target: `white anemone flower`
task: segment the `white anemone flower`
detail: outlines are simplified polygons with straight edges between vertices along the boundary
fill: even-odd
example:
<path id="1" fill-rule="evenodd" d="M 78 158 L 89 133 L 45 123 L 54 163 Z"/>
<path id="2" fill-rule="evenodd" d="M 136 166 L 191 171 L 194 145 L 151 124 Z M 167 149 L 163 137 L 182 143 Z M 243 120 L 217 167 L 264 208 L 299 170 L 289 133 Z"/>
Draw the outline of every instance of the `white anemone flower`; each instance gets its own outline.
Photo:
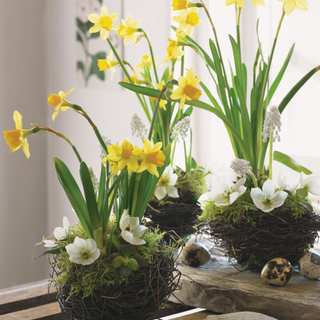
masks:
<path id="1" fill-rule="evenodd" d="M 172 198 L 179 198 L 178 190 L 174 187 L 177 181 L 178 177 L 178 175 L 174 173 L 172 166 L 168 166 L 160 178 L 158 182 L 157 186 L 155 190 L 155 195 L 158 200 L 164 199 L 166 195 L 167 195 Z"/>
<path id="2" fill-rule="evenodd" d="M 87 240 L 76 237 L 73 244 L 70 244 L 66 246 L 66 250 L 69 255 L 69 260 L 77 264 L 85 265 L 89 265 L 99 258 L 100 254 L 100 250 L 97 247 L 96 242 L 92 239 L 87 239 Z"/>
<path id="3" fill-rule="evenodd" d="M 140 225 L 140 222 L 138 217 L 132 217 L 131 218 L 127 211 L 128 210 L 124 210 L 122 216 L 120 220 L 120 229 L 122 230 L 121 235 L 124 240 L 129 243 L 135 245 L 142 245 L 146 243 L 143 239 L 141 239 L 142 235 L 143 235 L 147 228 L 147 227 Z M 126 229 L 129 228 L 129 230 Z"/>
<path id="4" fill-rule="evenodd" d="M 49 248 L 53 248 L 53 247 L 57 246 L 58 243 L 56 241 L 52 240 L 43 240 L 44 246 L 45 247 Z"/>
<path id="5" fill-rule="evenodd" d="M 208 202 L 209 201 L 213 198 L 214 194 L 212 192 L 208 192 L 203 194 L 199 197 L 198 202 L 198 206 L 199 204 L 201 208 L 203 211 L 205 207 Z"/>
<path id="6" fill-rule="evenodd" d="M 68 233 L 70 225 L 70 223 L 67 217 L 64 216 L 63 219 L 63 227 L 56 227 L 54 230 L 54 237 L 56 240 L 60 240 L 66 237 Z"/>
<path id="7" fill-rule="evenodd" d="M 298 188 L 299 184 L 299 180 L 293 181 L 295 180 L 291 177 L 289 180 L 286 176 L 282 176 L 281 173 L 278 178 L 278 184 L 280 189 L 282 190 L 286 190 L 292 192 L 293 192 Z"/>
<path id="8" fill-rule="evenodd" d="M 259 187 L 251 189 L 251 197 L 253 201 L 257 208 L 264 212 L 270 212 L 274 209 L 281 206 L 285 201 L 288 195 L 288 193 L 284 191 L 281 191 L 275 192 L 275 184 L 269 179 L 264 182 L 264 183 L 262 187 L 262 191 Z"/>
<path id="9" fill-rule="evenodd" d="M 204 203 L 209 200 L 213 200 L 216 206 L 226 206 L 230 205 L 235 202 L 237 198 L 241 196 L 247 189 L 244 185 L 246 179 L 245 177 L 238 180 L 235 184 L 229 177 L 226 181 L 216 180 L 214 181 L 212 191 L 208 193 L 203 195 L 199 199 L 200 204 Z"/>
<path id="10" fill-rule="evenodd" d="M 310 193 L 317 196 L 320 196 L 320 176 L 307 176 L 302 172 L 301 171 L 300 180 L 301 188 L 304 188 Z"/>

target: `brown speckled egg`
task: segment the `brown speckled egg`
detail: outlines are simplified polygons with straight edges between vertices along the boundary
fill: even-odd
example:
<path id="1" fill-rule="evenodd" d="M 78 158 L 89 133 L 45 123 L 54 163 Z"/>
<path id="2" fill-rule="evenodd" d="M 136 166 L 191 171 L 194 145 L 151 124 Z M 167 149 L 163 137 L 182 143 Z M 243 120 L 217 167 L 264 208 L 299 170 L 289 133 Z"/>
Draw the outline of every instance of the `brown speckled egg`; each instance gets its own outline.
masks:
<path id="1" fill-rule="evenodd" d="M 261 272 L 261 279 L 266 283 L 270 285 L 277 286 L 282 286 L 286 284 L 291 278 L 293 272 L 291 264 L 286 259 L 282 258 L 276 258 L 271 260 L 264 266 L 264 267 Z"/>
<path id="2" fill-rule="evenodd" d="M 320 278 L 320 255 L 316 253 L 313 253 L 309 252 L 304 255 L 299 261 L 299 269 L 301 274 L 307 278 L 312 280 L 316 280 Z"/>
<path id="3" fill-rule="evenodd" d="M 185 265 L 193 267 L 197 267 L 202 265 L 206 263 L 210 260 L 210 254 L 206 247 L 198 243 L 187 243 L 187 245 L 183 248 L 181 253 L 179 257 L 180 259 Z"/>

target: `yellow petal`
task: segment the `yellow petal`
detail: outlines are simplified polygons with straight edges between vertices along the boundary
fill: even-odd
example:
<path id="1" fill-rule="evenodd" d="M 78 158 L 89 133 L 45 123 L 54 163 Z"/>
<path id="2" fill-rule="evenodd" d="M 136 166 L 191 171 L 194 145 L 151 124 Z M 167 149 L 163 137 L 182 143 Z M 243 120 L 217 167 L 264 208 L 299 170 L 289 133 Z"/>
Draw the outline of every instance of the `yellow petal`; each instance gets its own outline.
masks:
<path id="1" fill-rule="evenodd" d="M 99 32 L 101 28 L 98 22 L 97 24 L 96 24 L 89 29 L 89 33 L 94 33 Z"/>
<path id="2" fill-rule="evenodd" d="M 107 30 L 103 29 L 101 29 L 100 32 L 100 36 L 102 40 L 106 40 L 108 38 L 109 32 Z"/>
<path id="3" fill-rule="evenodd" d="M 59 108 L 58 111 L 55 111 L 52 116 L 52 117 L 53 122 L 59 113 Z"/>
<path id="4" fill-rule="evenodd" d="M 304 11 L 308 10 L 308 5 L 307 0 L 296 0 L 296 6 L 299 10 L 303 10 Z"/>
<path id="5" fill-rule="evenodd" d="M 191 84 L 195 79 L 195 74 L 193 68 L 191 68 L 187 71 L 186 76 L 188 84 Z"/>
<path id="6" fill-rule="evenodd" d="M 182 76 L 180 78 L 179 76 L 178 83 L 178 84 L 180 88 L 184 88 L 187 84 L 188 82 L 187 78 L 186 78 Z M 187 74 L 188 76 L 188 73 Z"/>
<path id="7" fill-rule="evenodd" d="M 184 90 L 183 88 L 179 88 L 177 89 L 172 93 L 170 97 L 172 100 L 176 100 L 181 98 L 184 94 Z"/>
<path id="8" fill-rule="evenodd" d="M 118 14 L 116 13 L 111 13 L 109 16 L 109 17 L 113 22 L 117 20 L 118 18 Z"/>
<path id="9" fill-rule="evenodd" d="M 13 119 L 16 125 L 16 129 L 18 129 L 22 130 L 22 117 L 20 113 L 16 110 L 15 110 L 13 115 Z"/>
<path id="10" fill-rule="evenodd" d="M 180 103 L 180 109 L 183 109 L 187 96 L 185 95 L 181 98 Z"/>
<path id="11" fill-rule="evenodd" d="M 90 14 L 87 16 L 89 21 L 96 24 L 97 23 L 99 22 L 100 16 L 99 14 L 95 13 L 91 14 Z"/>
<path id="12" fill-rule="evenodd" d="M 287 15 L 289 15 L 294 11 L 295 7 L 294 0 L 287 0 L 284 5 L 284 10 Z"/>
<path id="13" fill-rule="evenodd" d="M 103 6 L 101 9 L 101 10 L 100 16 L 104 17 L 102 16 L 107 16 L 108 15 L 108 11 L 106 7 L 107 6 Z"/>
<path id="14" fill-rule="evenodd" d="M 151 150 L 152 149 L 150 140 L 149 139 L 145 139 L 144 146 L 144 151 L 145 153 L 149 153 Z"/>
<path id="15" fill-rule="evenodd" d="M 4 137 L 8 146 L 10 147 L 12 153 L 13 152 L 17 150 L 21 147 L 21 143 L 22 144 L 20 140 L 21 130 L 17 129 L 9 131 L 3 131 L 4 135 Z"/>
<path id="16" fill-rule="evenodd" d="M 234 4 L 236 0 L 226 0 L 226 6 L 228 6 Z"/>
<path id="17" fill-rule="evenodd" d="M 22 146 L 23 151 L 28 159 L 30 158 L 29 144 L 28 143 L 27 139 L 24 139 L 24 143 L 23 141 Z"/>

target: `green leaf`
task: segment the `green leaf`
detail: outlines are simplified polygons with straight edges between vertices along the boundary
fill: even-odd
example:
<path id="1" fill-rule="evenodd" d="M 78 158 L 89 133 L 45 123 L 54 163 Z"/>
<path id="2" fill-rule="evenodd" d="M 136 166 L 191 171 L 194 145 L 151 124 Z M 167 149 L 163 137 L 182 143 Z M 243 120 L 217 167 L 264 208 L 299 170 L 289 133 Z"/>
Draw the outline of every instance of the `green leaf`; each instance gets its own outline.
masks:
<path id="1" fill-rule="evenodd" d="M 85 201 L 81 192 L 75 180 L 69 170 L 67 166 L 58 158 L 54 157 L 54 161 L 57 174 L 59 180 L 66 193 L 68 198 L 78 217 L 87 235 L 92 238 L 93 234 L 89 213 L 87 207 L 86 201 Z"/>
<path id="2" fill-rule="evenodd" d="M 77 61 L 77 70 L 81 70 L 83 73 L 84 75 L 84 65 L 82 61 Z"/>
<path id="3" fill-rule="evenodd" d="M 119 253 L 124 257 L 128 257 L 135 253 L 136 248 L 135 247 L 134 245 L 128 244 L 126 245 L 122 245 L 118 250 Z"/>
<path id="4" fill-rule="evenodd" d="M 295 95 L 303 86 L 316 72 L 320 70 L 320 66 L 317 67 L 313 69 L 308 73 L 292 88 L 279 105 L 279 112 L 282 113 L 288 104 Z"/>
<path id="5" fill-rule="evenodd" d="M 101 227 L 96 197 L 94 190 L 90 173 L 88 168 L 85 162 L 82 161 L 80 165 L 80 175 L 87 203 L 87 206 L 91 222 L 92 228 L 94 230 L 98 229 Z"/>
<path id="6" fill-rule="evenodd" d="M 65 246 L 61 246 L 61 247 L 50 249 L 45 251 L 45 253 L 50 254 L 60 254 L 62 250 L 62 252 L 65 252 L 66 251 Z"/>
<path id="7" fill-rule="evenodd" d="M 187 108 L 183 114 L 183 118 L 187 116 L 191 116 L 191 115 L 193 111 L 193 107 L 192 106 L 188 108 Z"/>
<path id="8" fill-rule="evenodd" d="M 167 67 L 164 72 L 162 76 L 161 82 L 162 81 L 164 81 L 165 84 L 168 80 L 170 73 L 170 67 Z"/>
<path id="9" fill-rule="evenodd" d="M 304 188 L 299 188 L 301 189 L 297 189 L 296 192 L 297 196 L 300 198 L 306 198 L 308 195 L 308 190 Z"/>
<path id="10" fill-rule="evenodd" d="M 133 255 L 131 258 L 135 259 L 138 263 L 140 267 L 143 267 L 145 264 L 145 260 L 142 256 L 138 255 Z"/>
<path id="11" fill-rule="evenodd" d="M 106 172 L 105 167 L 102 162 L 101 165 L 101 170 L 99 184 L 98 202 L 98 209 L 100 218 L 101 218 L 103 210 L 103 206 L 105 193 L 106 175 Z"/>
<path id="12" fill-rule="evenodd" d="M 123 257 L 121 256 L 117 256 L 117 257 L 113 259 L 111 263 L 114 268 L 120 268 L 123 264 Z"/>
<path id="13" fill-rule="evenodd" d="M 129 258 L 128 265 L 129 266 L 131 270 L 135 271 L 139 270 L 140 267 L 138 263 L 135 259 L 131 258 L 130 260 Z"/>
<path id="14" fill-rule="evenodd" d="M 119 273 L 122 277 L 126 278 L 130 276 L 132 272 L 132 271 L 129 266 L 125 265 L 127 266 L 123 266 L 119 268 Z"/>
<path id="15" fill-rule="evenodd" d="M 90 33 L 90 35 L 89 39 L 94 39 L 99 37 L 100 36 L 100 32 L 95 32 L 97 33 Z"/>
<path id="16" fill-rule="evenodd" d="M 237 43 L 234 38 L 230 35 L 229 36 L 233 52 L 235 68 L 236 70 L 236 74 L 240 80 L 241 90 L 243 90 L 243 86 L 242 85 L 243 83 L 242 78 L 241 59 L 239 47 Z"/>
<path id="17" fill-rule="evenodd" d="M 83 45 L 83 40 L 79 32 L 77 32 L 76 36 L 76 40 L 82 43 Z"/>
<path id="18" fill-rule="evenodd" d="M 100 52 L 96 54 L 92 56 L 91 55 L 92 60 L 89 76 L 94 75 L 96 75 L 100 80 L 104 81 L 105 79 L 105 72 L 103 71 L 99 71 L 98 62 L 99 59 L 106 59 L 106 53 L 104 52 Z"/>
<path id="19" fill-rule="evenodd" d="M 287 166 L 295 171 L 300 172 L 298 173 L 303 172 L 307 175 L 313 174 L 311 173 L 313 172 L 299 164 L 293 159 L 289 156 L 285 154 L 278 151 L 274 151 L 274 160 L 279 162 Z"/>

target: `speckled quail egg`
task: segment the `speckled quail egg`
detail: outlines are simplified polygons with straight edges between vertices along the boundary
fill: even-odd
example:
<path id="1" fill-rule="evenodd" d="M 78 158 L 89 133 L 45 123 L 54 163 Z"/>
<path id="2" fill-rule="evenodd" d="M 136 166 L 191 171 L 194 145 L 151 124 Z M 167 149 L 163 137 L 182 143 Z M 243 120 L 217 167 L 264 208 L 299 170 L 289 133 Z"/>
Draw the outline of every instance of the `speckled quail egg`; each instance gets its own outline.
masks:
<path id="1" fill-rule="evenodd" d="M 309 252 L 304 255 L 299 261 L 299 268 L 301 275 L 305 276 L 307 278 L 312 280 L 316 280 L 320 278 L 320 255 L 316 253 Z"/>
<path id="2" fill-rule="evenodd" d="M 187 245 L 183 248 L 179 257 L 180 259 L 185 265 L 193 267 L 197 267 L 202 265 L 206 263 L 210 260 L 210 254 L 206 247 L 205 247 L 199 243 L 195 242 L 196 243 L 187 243 Z"/>
<path id="3" fill-rule="evenodd" d="M 270 285 L 277 286 L 282 286 L 286 284 L 291 278 L 293 271 L 290 262 L 283 258 L 277 258 L 270 260 L 264 267 L 261 272 L 261 279 L 266 283 Z"/>

